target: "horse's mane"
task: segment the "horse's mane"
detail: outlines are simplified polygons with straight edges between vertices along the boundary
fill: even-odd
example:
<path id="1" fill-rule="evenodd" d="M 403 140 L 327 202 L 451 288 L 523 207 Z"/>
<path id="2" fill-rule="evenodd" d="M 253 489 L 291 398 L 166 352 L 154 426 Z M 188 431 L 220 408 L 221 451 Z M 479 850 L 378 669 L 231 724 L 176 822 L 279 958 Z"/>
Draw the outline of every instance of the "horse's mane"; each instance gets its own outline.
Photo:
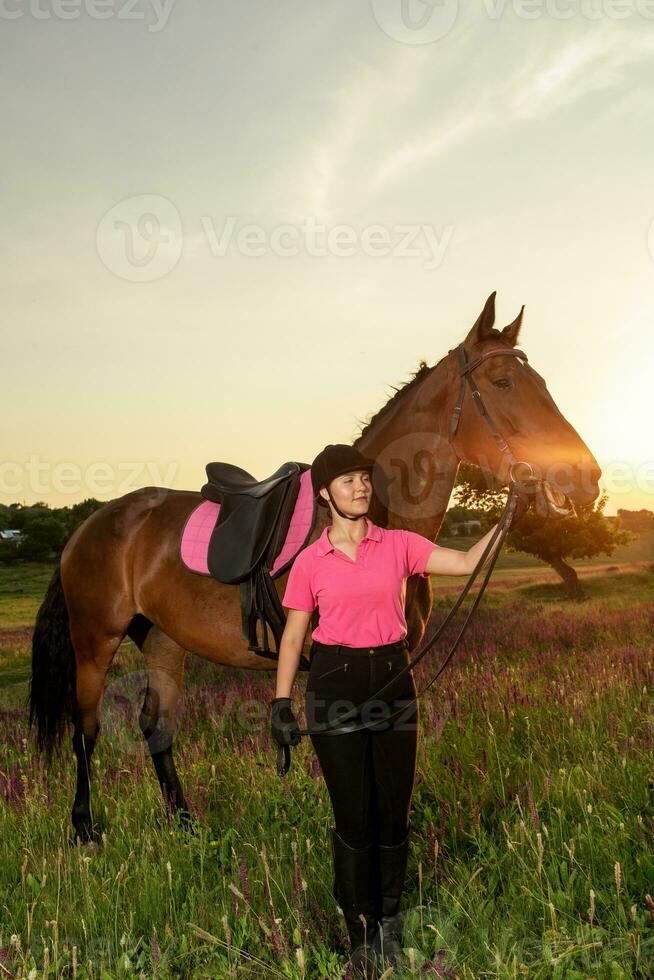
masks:
<path id="1" fill-rule="evenodd" d="M 385 415 L 407 394 L 424 379 L 426 375 L 437 367 L 452 353 L 452 348 L 441 360 L 431 367 L 421 358 L 418 368 L 411 378 L 398 388 L 393 387 L 395 392 L 379 410 L 364 424 L 353 444 L 356 445 L 376 422 Z M 488 333 L 486 339 L 502 337 L 502 332 L 496 328 L 492 328 Z"/>
<path id="2" fill-rule="evenodd" d="M 410 379 L 398 388 L 391 386 L 394 390 L 394 394 L 390 396 L 386 403 L 364 424 L 353 444 L 354 445 L 359 442 L 372 426 L 382 417 L 388 414 L 392 407 L 396 405 L 402 398 L 421 382 L 434 366 L 430 366 L 422 359 L 421 359 L 417 370 Z M 360 422 L 363 420 L 356 420 Z"/>

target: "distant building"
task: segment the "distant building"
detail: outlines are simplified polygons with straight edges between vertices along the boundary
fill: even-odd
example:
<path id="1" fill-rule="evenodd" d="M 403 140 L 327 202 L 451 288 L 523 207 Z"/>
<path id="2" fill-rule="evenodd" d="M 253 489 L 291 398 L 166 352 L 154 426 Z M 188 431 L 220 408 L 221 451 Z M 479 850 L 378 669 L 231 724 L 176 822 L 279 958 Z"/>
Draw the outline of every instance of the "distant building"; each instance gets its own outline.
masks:
<path id="1" fill-rule="evenodd" d="M 17 529 L 8 529 L 0 531 L 0 539 L 3 540 L 18 542 L 22 539 L 22 532 Z"/>
<path id="2" fill-rule="evenodd" d="M 467 521 L 456 522 L 451 525 L 451 534 L 454 536 L 467 536 L 477 531 L 481 530 L 481 522 L 478 520 L 465 520 Z"/>

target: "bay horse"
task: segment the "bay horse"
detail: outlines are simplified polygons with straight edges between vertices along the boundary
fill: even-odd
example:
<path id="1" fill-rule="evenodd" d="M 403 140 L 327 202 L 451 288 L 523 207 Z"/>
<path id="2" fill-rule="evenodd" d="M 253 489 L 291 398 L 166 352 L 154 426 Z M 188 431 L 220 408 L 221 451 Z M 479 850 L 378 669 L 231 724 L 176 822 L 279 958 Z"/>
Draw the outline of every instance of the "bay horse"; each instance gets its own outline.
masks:
<path id="1" fill-rule="evenodd" d="M 90 808 L 90 761 L 100 729 L 99 715 L 107 674 L 119 644 L 128 635 L 144 655 L 148 684 L 139 718 L 165 802 L 187 826 L 192 820 L 173 758 L 177 703 L 182 688 L 185 659 L 189 652 L 220 665 L 257 670 L 276 670 L 277 661 L 249 651 L 241 627 L 239 588 L 189 571 L 179 557 L 180 534 L 190 513 L 203 500 L 199 492 L 148 486 L 110 501 L 88 517 L 69 537 L 36 618 L 32 648 L 32 672 L 28 698 L 30 730 L 35 724 L 37 749 L 49 760 L 60 751 L 65 732 L 72 726 L 72 744 L 77 764 L 77 786 L 71 817 L 77 841 L 95 840 Z M 374 494 L 369 516 L 383 527 L 411 529 L 435 541 L 462 461 L 479 465 L 498 488 L 507 485 L 506 461 L 471 399 L 465 401 L 454 440 L 448 439 L 448 426 L 461 384 L 455 348 L 430 368 L 423 360 L 415 373 L 366 424 L 353 445 L 378 465 L 387 485 L 383 514 Z M 578 504 L 597 498 L 600 468 L 581 438 L 557 408 L 542 377 L 524 359 L 499 355 L 485 359 L 474 375 L 486 408 L 518 459 L 528 461 L 535 472 Z M 524 310 L 502 330 L 495 329 L 495 291 L 463 341 L 469 360 L 499 346 L 515 349 Z M 420 644 L 431 612 L 431 581 L 414 575 L 407 581 L 406 614 L 410 649 Z M 320 536 L 330 517 L 320 507 L 310 541 Z M 281 598 L 289 571 L 274 580 Z"/>

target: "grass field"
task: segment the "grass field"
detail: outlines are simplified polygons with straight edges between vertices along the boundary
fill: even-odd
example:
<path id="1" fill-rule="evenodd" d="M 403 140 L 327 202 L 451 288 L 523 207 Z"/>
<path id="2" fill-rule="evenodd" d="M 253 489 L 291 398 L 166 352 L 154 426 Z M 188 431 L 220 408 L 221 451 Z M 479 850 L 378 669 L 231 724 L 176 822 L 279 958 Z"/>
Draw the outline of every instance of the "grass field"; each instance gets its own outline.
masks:
<path id="1" fill-rule="evenodd" d="M 412 813 L 414 831 L 405 899 L 406 944 L 413 977 L 654 978 L 654 575 L 649 564 L 654 542 L 641 540 L 622 554 L 578 565 L 588 600 L 569 604 L 552 572 L 520 555 L 503 554 L 486 596 L 455 660 L 420 704 L 420 750 Z M 92 763 L 94 816 L 104 828 L 101 846 L 70 847 L 74 768 L 68 741 L 63 765 L 48 773 L 28 742 L 24 701 L 29 673 L 30 628 L 52 570 L 46 566 L 0 567 L 0 977 L 236 977 L 339 978 L 346 975 L 345 928 L 331 895 L 330 804 L 310 743 L 302 740 L 285 781 L 276 775 L 268 728 L 268 703 L 274 693 L 274 674 L 222 669 L 190 657 L 176 749 L 177 766 L 198 823 L 195 835 L 168 819 L 137 723 L 143 677 L 138 652 L 129 641 L 121 646 L 109 677 L 103 730 Z M 435 579 L 434 622 L 441 619 L 465 580 Z M 418 685 L 428 680 L 456 633 L 454 628 L 416 671 Z M 306 673 L 300 673 L 295 688 L 295 707 L 301 709 Z"/>

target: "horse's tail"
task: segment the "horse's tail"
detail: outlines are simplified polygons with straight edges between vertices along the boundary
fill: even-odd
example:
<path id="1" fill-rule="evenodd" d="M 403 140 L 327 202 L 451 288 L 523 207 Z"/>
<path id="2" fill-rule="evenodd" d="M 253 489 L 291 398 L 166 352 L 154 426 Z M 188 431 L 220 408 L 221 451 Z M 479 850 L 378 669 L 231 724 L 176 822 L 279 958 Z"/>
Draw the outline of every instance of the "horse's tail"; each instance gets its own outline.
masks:
<path id="1" fill-rule="evenodd" d="M 32 641 L 32 672 L 26 708 L 29 705 L 29 728 L 36 722 L 36 742 L 38 750 L 50 761 L 54 752 L 59 752 L 68 722 L 73 724 L 76 705 L 76 660 L 69 627 L 69 616 L 62 585 L 59 566 L 57 566 L 37 614 Z"/>

